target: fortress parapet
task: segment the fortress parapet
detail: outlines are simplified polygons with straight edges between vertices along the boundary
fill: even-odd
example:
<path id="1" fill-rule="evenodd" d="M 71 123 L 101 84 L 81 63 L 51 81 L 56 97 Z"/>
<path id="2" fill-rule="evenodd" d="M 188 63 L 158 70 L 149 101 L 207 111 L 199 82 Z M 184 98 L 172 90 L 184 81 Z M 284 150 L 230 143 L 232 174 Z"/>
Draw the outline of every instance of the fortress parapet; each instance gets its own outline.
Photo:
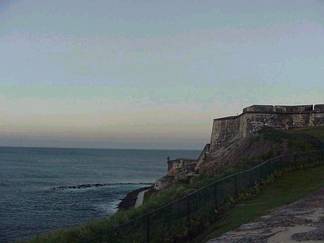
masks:
<path id="1" fill-rule="evenodd" d="M 274 110 L 274 106 L 270 105 L 253 105 L 248 107 L 247 107 L 243 109 L 243 113 L 252 112 L 273 112 Z"/>
<path id="2" fill-rule="evenodd" d="M 274 112 L 285 113 L 299 113 L 312 112 L 313 110 L 313 105 L 302 105 L 298 106 L 274 106 Z"/>
<path id="3" fill-rule="evenodd" d="M 314 110 L 314 106 L 312 105 L 308 105 L 288 106 L 283 106 L 277 105 L 279 106 L 265 105 L 254 105 L 243 109 L 243 113 L 247 113 L 251 112 L 258 113 L 298 113 L 313 112 Z M 315 105 L 320 107 L 324 105 L 322 105 Z"/>

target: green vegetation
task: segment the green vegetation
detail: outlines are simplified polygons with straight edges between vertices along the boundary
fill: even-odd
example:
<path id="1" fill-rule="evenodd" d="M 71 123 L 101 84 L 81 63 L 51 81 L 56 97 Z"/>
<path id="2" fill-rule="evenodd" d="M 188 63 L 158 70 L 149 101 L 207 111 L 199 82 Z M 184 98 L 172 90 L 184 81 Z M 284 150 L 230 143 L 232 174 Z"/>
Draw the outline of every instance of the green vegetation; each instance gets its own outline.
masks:
<path id="1" fill-rule="evenodd" d="M 315 169 L 302 170 L 289 173 L 275 181 L 273 185 L 267 185 L 259 195 L 253 199 L 247 200 L 230 210 L 215 224 L 211 226 L 206 217 L 216 218 L 215 212 L 202 208 L 197 217 L 191 219 L 189 223 L 194 230 L 196 235 L 208 229 L 215 230 L 212 236 L 218 235 L 224 232 L 267 212 L 270 209 L 291 202 L 324 185 L 324 165 Z M 110 242 L 111 236 L 114 232 L 113 226 L 121 224 L 150 212 L 170 202 L 181 198 L 191 192 L 210 184 L 224 176 L 246 168 L 255 164 L 245 161 L 244 165 L 240 164 L 235 167 L 228 168 L 220 175 L 211 177 L 203 176 L 196 177 L 189 181 L 180 182 L 176 183 L 168 189 L 145 198 L 144 205 L 138 208 L 119 212 L 109 218 L 95 221 L 81 226 L 65 230 L 60 230 L 46 235 L 38 236 L 31 240 L 31 243 L 55 242 L 69 243 L 78 242 Z M 273 144 L 281 144 L 283 140 L 287 142 L 288 149 L 292 152 L 301 151 L 309 151 L 318 148 L 318 140 L 311 136 L 313 135 L 324 141 L 324 128 L 318 128 L 314 129 L 309 129 L 286 132 L 270 130 L 264 130 L 258 139 L 268 140 L 278 142 Z M 163 228 L 162 223 L 159 229 L 159 233 L 172 231 L 176 238 L 189 242 L 189 240 L 185 238 L 188 234 L 189 230 L 187 226 L 188 221 L 185 217 L 180 219 L 176 218 L 172 223 L 172 228 Z M 143 226 L 135 226 L 139 229 L 137 234 L 145 237 Z M 168 215 L 167 211 L 162 216 L 170 222 L 173 215 Z M 263 159 L 275 156 L 277 153 L 266 154 Z M 178 209 L 180 211 L 186 209 L 186 203 Z M 126 229 L 124 235 L 128 235 Z M 137 241 L 125 241 L 128 242 L 139 242 Z"/>
<path id="2" fill-rule="evenodd" d="M 143 206 L 135 209 L 135 208 L 124 211 L 119 211 L 109 218 L 100 220 L 95 220 L 80 227 L 76 227 L 65 230 L 59 230 L 52 233 L 41 235 L 34 238 L 29 243 L 41 243 L 45 242 L 50 243 L 54 243 L 61 242 L 59 243 L 88 242 L 107 242 L 111 235 L 110 229 L 115 225 L 121 224 L 135 218 L 143 215 L 148 212 L 150 212 L 172 201 L 180 198 L 187 194 L 205 186 L 224 176 L 224 173 L 222 176 L 214 177 L 208 177 L 200 176 L 196 178 L 195 177 L 191 184 L 178 182 L 168 189 L 158 193 L 145 201 Z M 180 232 L 187 229 L 182 229 L 179 225 L 184 225 L 183 221 L 178 221 L 179 226 L 177 230 Z M 233 173 L 233 170 L 229 170 L 227 174 Z"/>
<path id="3" fill-rule="evenodd" d="M 285 140 L 288 144 L 290 153 L 299 152 L 307 152 L 320 149 L 319 141 L 313 137 L 302 133 L 299 134 L 289 133 L 282 131 L 270 129 L 264 129 L 255 140 L 265 140 L 272 141 L 273 148 L 270 152 L 265 154 L 261 157 L 257 157 L 252 160 L 244 160 L 231 167 L 224 168 L 220 174 L 212 176 L 201 175 L 191 178 L 190 182 L 186 181 L 179 181 L 175 183 L 170 187 L 162 191 L 146 197 L 145 199 L 144 206 L 140 209 L 147 211 L 160 207 L 174 200 L 180 199 L 185 195 L 211 184 L 220 179 L 227 176 L 252 167 L 263 161 L 281 154 L 282 150 L 276 150 L 275 147 L 280 147 Z"/>
<path id="4" fill-rule="evenodd" d="M 205 235 L 199 238 L 198 242 L 216 237 L 230 230 L 237 228 L 242 224 L 247 223 L 259 217 L 268 213 L 272 209 L 295 201 L 305 196 L 310 193 L 318 190 L 322 187 L 324 187 L 324 166 L 309 168 L 305 170 L 299 170 L 285 173 L 273 182 L 266 185 L 263 188 L 255 197 L 242 201 L 233 208 L 224 214 L 222 218 L 219 221 L 209 228 Z"/>
<path id="5" fill-rule="evenodd" d="M 249 140 L 249 146 L 245 149 L 243 154 L 240 150 L 239 158 L 238 162 L 230 167 L 231 168 L 226 167 L 223 169 L 228 171 L 236 172 L 239 170 L 244 170 L 252 167 L 258 164 L 262 161 L 287 153 L 294 153 L 307 152 L 316 150 L 320 149 L 321 145 L 320 137 L 315 137 L 302 130 L 293 130 L 287 131 L 277 130 L 270 128 L 263 128 L 256 136 L 248 138 Z M 309 130 L 315 134 L 320 134 L 320 131 L 324 128 L 313 128 Z M 324 140 L 324 132 L 322 137 Z M 223 170 L 219 168 L 217 170 Z"/>
<path id="6" fill-rule="evenodd" d="M 209 225 L 208 230 L 199 226 L 202 220 L 206 221 L 208 216 L 212 216 L 213 211 L 202 209 L 198 217 L 192 219 L 191 223 L 202 235 L 192 242 L 200 242 L 217 236 L 229 230 L 236 228 L 240 225 L 248 222 L 258 217 L 267 213 L 272 209 L 289 203 L 301 198 L 310 193 L 315 191 L 324 186 L 324 166 L 317 166 L 317 167 L 279 173 L 280 177 L 277 178 L 271 177 L 264 186 L 258 187 L 247 193 L 242 193 L 241 198 L 238 202 L 235 207 L 231 208 L 233 201 L 228 204 L 224 214 L 213 224 Z M 121 212 L 117 214 L 109 220 L 103 220 L 72 229 L 58 231 L 54 233 L 35 238 L 30 242 L 48 242 L 52 243 L 61 242 L 71 243 L 76 242 L 109 242 L 109 230 L 113 223 L 122 222 L 129 217 L 133 217 L 132 212 L 135 215 L 143 213 L 142 208 L 134 210 L 130 210 L 126 212 Z M 173 232 L 183 239 L 186 230 L 186 223 L 185 219 L 181 219 L 177 224 L 172 225 Z M 161 227 L 161 231 L 165 229 Z"/>
<path id="7" fill-rule="evenodd" d="M 290 133 L 299 134 L 306 134 L 314 137 L 319 139 L 320 140 L 324 143 L 324 127 L 319 127 L 315 128 L 309 128 L 303 129 L 291 130 Z"/>
<path id="8" fill-rule="evenodd" d="M 318 149 L 320 143 L 319 139 L 320 138 L 312 135 L 315 134 L 319 134 L 319 131 L 321 131 L 321 128 L 313 128 L 308 130 L 308 133 L 307 131 L 299 130 L 290 130 L 289 132 L 267 128 L 266 128 L 261 131 L 260 136 L 257 137 L 257 139 L 266 139 L 264 140 L 275 142 L 275 144 L 279 144 L 285 141 L 287 142 L 287 145 L 290 152 L 292 152 L 297 151 L 295 152 L 308 151 Z M 314 134 L 309 134 L 312 133 Z"/>

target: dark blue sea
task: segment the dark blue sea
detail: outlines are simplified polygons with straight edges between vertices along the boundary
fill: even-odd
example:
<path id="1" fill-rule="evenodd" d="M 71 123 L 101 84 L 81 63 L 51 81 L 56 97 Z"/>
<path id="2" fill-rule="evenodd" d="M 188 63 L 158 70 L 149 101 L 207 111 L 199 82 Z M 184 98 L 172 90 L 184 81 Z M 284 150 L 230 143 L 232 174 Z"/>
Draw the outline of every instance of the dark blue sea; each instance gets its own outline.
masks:
<path id="1" fill-rule="evenodd" d="M 27 239 L 36 234 L 42 233 L 57 229 L 89 222 L 93 219 L 106 217 L 116 212 L 116 207 L 119 202 L 129 191 L 142 187 L 144 183 L 151 183 L 165 174 L 167 169 L 166 158 L 186 157 L 191 158 L 198 156 L 199 151 L 135 150 L 89 149 L 26 148 L 0 148 L 0 242 L 10 242 L 20 239 Z"/>

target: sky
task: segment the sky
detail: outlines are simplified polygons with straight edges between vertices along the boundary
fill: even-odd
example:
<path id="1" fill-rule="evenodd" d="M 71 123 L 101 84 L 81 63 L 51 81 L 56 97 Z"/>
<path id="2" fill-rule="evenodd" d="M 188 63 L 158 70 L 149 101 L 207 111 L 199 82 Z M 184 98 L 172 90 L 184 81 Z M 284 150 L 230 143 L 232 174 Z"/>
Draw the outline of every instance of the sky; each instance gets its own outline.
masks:
<path id="1" fill-rule="evenodd" d="M 242 108 L 254 104 L 285 104 L 290 105 L 324 103 L 324 0 L 167 0 L 161 1 L 135 0 L 0 0 L 0 146 L 24 146 L 116 148 L 179 149 L 199 149 L 209 142 L 213 118 L 241 113 Z"/>

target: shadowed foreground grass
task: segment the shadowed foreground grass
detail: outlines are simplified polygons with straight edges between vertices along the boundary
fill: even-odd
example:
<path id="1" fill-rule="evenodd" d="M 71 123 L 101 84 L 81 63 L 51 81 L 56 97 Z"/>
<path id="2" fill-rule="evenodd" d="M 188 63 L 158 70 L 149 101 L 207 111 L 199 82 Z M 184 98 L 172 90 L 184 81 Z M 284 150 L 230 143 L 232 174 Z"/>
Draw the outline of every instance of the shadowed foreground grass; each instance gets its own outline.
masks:
<path id="1" fill-rule="evenodd" d="M 324 187 L 324 166 L 309 168 L 304 170 L 300 170 L 288 172 L 276 179 L 272 183 L 265 185 L 263 189 L 253 198 L 242 201 L 233 208 L 225 213 L 221 219 L 211 227 L 209 229 L 205 234 L 196 239 L 197 242 L 204 242 L 209 239 L 214 238 L 230 230 L 237 228 L 242 224 L 247 223 L 263 215 L 266 215 L 272 209 L 295 201 L 309 194 L 318 190 L 322 187 Z"/>

